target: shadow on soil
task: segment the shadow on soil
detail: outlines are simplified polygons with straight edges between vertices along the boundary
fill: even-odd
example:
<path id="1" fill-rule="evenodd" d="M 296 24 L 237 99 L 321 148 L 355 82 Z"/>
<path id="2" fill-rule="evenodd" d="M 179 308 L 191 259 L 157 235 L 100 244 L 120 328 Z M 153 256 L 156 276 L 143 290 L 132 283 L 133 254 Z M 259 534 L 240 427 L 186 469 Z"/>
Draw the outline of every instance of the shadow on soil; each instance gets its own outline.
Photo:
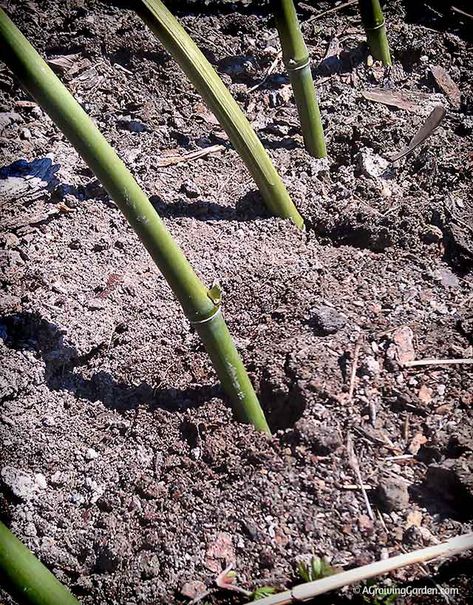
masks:
<path id="1" fill-rule="evenodd" d="M 156 210 L 161 217 L 172 218 L 181 217 L 194 218 L 198 220 L 207 221 L 229 220 L 238 221 L 251 221 L 260 218 L 269 218 L 269 215 L 258 192 L 252 191 L 246 194 L 237 201 L 235 207 L 229 206 L 224 206 L 204 200 L 191 200 L 185 199 L 170 203 L 167 203 L 158 196 L 152 196 L 150 200 Z"/>
<path id="2" fill-rule="evenodd" d="M 98 371 L 89 378 L 85 378 L 77 369 L 85 366 L 100 353 L 103 347 L 98 347 L 81 356 L 76 349 L 64 341 L 63 334 L 58 326 L 41 318 L 38 314 L 25 312 L 7 316 L 0 319 L 3 329 L 6 334 L 4 338 L 6 346 L 15 350 L 29 350 L 42 358 L 45 364 L 45 382 L 51 390 L 69 392 L 80 398 L 93 402 L 100 401 L 107 407 L 119 411 L 125 411 L 144 405 L 169 411 L 183 410 L 200 406 L 208 400 L 221 395 L 219 386 L 195 386 L 182 390 L 171 388 L 154 388 L 144 381 L 137 386 L 116 380 L 108 371 Z"/>

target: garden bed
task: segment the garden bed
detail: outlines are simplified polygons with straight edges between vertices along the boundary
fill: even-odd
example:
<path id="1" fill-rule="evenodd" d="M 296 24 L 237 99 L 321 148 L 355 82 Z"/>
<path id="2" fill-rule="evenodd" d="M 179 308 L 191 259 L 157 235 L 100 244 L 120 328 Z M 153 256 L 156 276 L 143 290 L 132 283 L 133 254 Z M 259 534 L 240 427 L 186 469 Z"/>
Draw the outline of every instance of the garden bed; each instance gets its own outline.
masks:
<path id="1" fill-rule="evenodd" d="M 165 282 L 120 213 L 51 121 L 15 84 L 6 68 L 0 71 L 1 203 L 2 228 L 0 260 L 5 288 L 1 298 L 1 512 L 13 530 L 85 604 L 187 603 L 193 591 L 211 603 L 237 603 L 236 595 L 215 589 L 217 573 L 232 563 L 244 588 L 290 586 L 297 582 L 296 562 L 313 554 L 326 557 L 335 567 L 348 568 L 469 532 L 473 515 L 472 366 L 465 364 L 406 366 L 404 362 L 429 358 L 448 360 L 473 357 L 472 84 L 471 20 L 432 3 L 408 9 L 393 1 L 385 12 L 395 65 L 389 74 L 369 62 L 359 19 L 353 6 L 308 22 L 312 16 L 334 5 L 325 1 L 299 12 L 312 57 L 330 160 L 312 160 L 304 150 L 288 82 L 277 56 L 278 40 L 267 9 L 251 5 L 180 3 L 172 8 L 246 111 L 306 221 L 306 232 L 268 215 L 250 177 L 219 125 L 177 66 L 132 12 L 97 2 L 47 3 L 17 1 L 7 3 L 11 16 L 87 110 L 137 178 L 194 267 L 207 284 L 218 278 L 224 290 L 224 313 L 275 433 L 272 439 L 234 421 L 197 335 L 191 330 Z M 395 583 L 459 588 L 454 603 L 472 600 L 471 565 L 465 557 L 440 566 L 412 567 L 392 575 Z M 385 171 L 384 161 L 407 144 L 437 103 L 446 106 L 446 117 L 427 143 Z M 405 110 L 367 99 L 363 92 L 376 87 L 409 92 Z M 374 514 L 371 520 L 346 444 L 350 435 Z M 435 82 L 435 65 L 444 68 L 461 91 L 461 99 Z M 441 594 L 407 599 L 406 603 L 444 603 Z M 349 592 L 328 597 L 326 603 L 361 598 Z M 217 145 L 202 158 L 185 156 Z"/>

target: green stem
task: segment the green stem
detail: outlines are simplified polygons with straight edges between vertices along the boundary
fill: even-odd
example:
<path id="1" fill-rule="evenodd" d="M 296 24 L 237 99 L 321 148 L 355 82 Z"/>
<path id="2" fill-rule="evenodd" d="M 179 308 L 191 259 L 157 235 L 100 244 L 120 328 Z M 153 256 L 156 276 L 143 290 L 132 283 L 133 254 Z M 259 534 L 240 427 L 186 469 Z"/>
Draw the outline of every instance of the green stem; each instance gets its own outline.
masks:
<path id="1" fill-rule="evenodd" d="M 267 153 L 244 114 L 214 69 L 181 25 L 160 0 L 140 0 L 136 9 L 138 13 L 165 48 L 174 58 L 194 85 L 216 117 L 253 177 L 271 214 L 285 218 L 290 218 L 298 227 L 303 228 L 303 220 L 293 203 L 278 173 L 274 167 Z"/>
<path id="2" fill-rule="evenodd" d="M 235 412 L 241 420 L 252 423 L 257 429 L 269 432 L 265 418 L 241 360 L 220 314 L 220 307 L 197 276 L 181 250 L 172 237 L 150 202 L 129 171 L 82 108 L 4 12 L 0 8 L 0 56 L 16 75 L 24 87 L 46 112 L 69 140 L 91 169 L 128 220 L 168 282 L 189 320 L 197 329 L 207 347 L 221 382 L 232 402 Z"/>
<path id="3" fill-rule="evenodd" d="M 302 132 L 306 149 L 313 157 L 322 158 L 327 155 L 323 129 L 315 88 L 311 71 L 310 57 L 301 32 L 293 0 L 270 0 L 282 48 L 284 63 L 288 72 L 292 87 L 301 125 Z"/>
<path id="4" fill-rule="evenodd" d="M 386 30 L 384 17 L 379 0 L 359 0 L 359 6 L 361 17 L 366 34 L 369 47 L 372 55 L 375 60 L 381 61 L 384 65 L 389 66 L 392 64 Z"/>
<path id="5" fill-rule="evenodd" d="M 55 577 L 33 554 L 23 543 L 14 536 L 4 524 L 0 521 L 0 580 L 3 586 L 9 590 L 21 603 L 36 605 L 79 605 L 79 602 L 64 585 L 59 582 Z"/>

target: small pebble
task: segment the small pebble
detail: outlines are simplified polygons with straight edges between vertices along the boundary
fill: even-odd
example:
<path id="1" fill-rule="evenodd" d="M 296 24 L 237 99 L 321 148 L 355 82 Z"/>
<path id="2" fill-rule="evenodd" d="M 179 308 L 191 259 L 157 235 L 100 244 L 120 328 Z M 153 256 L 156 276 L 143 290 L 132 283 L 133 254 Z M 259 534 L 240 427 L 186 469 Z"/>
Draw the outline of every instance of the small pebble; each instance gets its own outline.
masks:
<path id="1" fill-rule="evenodd" d="M 95 459 L 99 457 L 99 453 L 95 450 L 92 448 L 88 448 L 85 453 L 85 459 L 90 461 Z"/>
<path id="2" fill-rule="evenodd" d="M 190 180 L 185 180 L 182 184 L 180 189 L 182 193 L 184 193 L 187 197 L 192 198 L 198 198 L 201 194 L 201 192 L 199 188 L 194 182 Z"/>

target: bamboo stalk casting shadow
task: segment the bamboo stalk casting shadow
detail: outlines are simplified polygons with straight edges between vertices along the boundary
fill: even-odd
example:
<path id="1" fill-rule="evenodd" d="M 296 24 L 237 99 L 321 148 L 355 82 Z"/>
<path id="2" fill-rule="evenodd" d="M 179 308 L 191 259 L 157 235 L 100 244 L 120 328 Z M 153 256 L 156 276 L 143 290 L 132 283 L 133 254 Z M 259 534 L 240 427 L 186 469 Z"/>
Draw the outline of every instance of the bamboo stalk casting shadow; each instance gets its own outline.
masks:
<path id="1" fill-rule="evenodd" d="M 209 62 L 177 20 L 160 0 L 141 0 L 132 6 L 161 43 L 177 62 L 213 112 L 254 179 L 268 208 L 273 215 L 291 219 L 299 228 L 303 228 L 304 222 L 291 199 L 282 180 L 254 130 L 241 109 Z"/>
<path id="2" fill-rule="evenodd" d="M 0 559 L 1 581 L 21 603 L 27 603 L 33 605 L 80 605 L 79 601 L 71 593 L 33 554 L 4 524 L 0 521 Z"/>
<path id="3" fill-rule="evenodd" d="M 359 0 L 359 8 L 363 25 L 365 30 L 370 51 L 374 59 L 380 61 L 386 66 L 390 66 L 392 63 L 390 53 L 389 45 L 386 33 L 385 19 L 380 4 L 380 0 Z"/>
<path id="4" fill-rule="evenodd" d="M 311 70 L 310 57 L 302 35 L 293 0 L 270 0 L 282 49 L 284 63 L 290 79 L 301 125 L 301 129 L 306 149 L 314 158 L 325 158 L 327 154 L 322 123 L 313 79 Z"/>
<path id="5" fill-rule="evenodd" d="M 180 248 L 175 242 L 149 200 L 132 175 L 83 109 L 1 8 L 0 10 L 0 57 L 17 77 L 23 86 L 52 119 L 76 149 L 126 217 L 159 268 L 179 301 L 187 318 L 194 327 L 203 341 L 221 383 L 232 403 L 235 415 L 241 420 L 252 424 L 259 430 L 269 432 L 269 428 L 255 392 L 221 313 L 221 304 L 219 292 L 207 289 L 196 274 Z"/>

